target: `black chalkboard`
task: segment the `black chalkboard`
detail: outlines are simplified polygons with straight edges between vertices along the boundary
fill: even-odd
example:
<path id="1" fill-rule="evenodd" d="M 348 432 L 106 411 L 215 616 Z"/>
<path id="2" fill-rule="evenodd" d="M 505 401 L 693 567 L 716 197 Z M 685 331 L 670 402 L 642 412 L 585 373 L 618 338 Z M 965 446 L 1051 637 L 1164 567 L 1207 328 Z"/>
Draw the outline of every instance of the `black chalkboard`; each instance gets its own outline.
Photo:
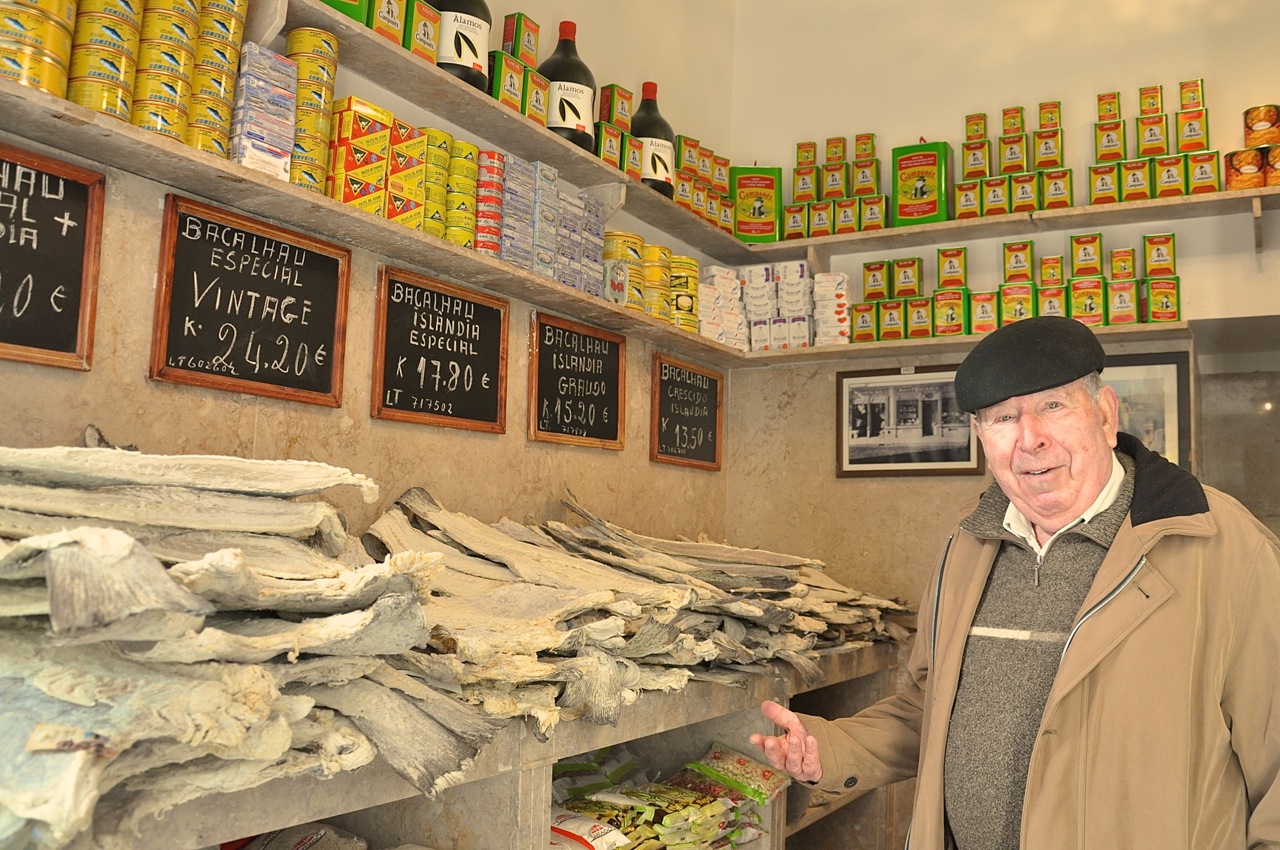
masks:
<path id="1" fill-rule="evenodd" d="M 505 434 L 506 364 L 509 302 L 398 269 L 382 266 L 379 273 L 377 321 L 372 388 L 372 416 L 379 418 Z"/>
<path id="2" fill-rule="evenodd" d="M 350 257 L 349 250 L 298 233 L 171 194 L 166 198 L 150 374 L 155 379 L 336 407 L 340 406 Z"/>
<path id="3" fill-rule="evenodd" d="M 85 370 L 90 369 L 94 326 L 103 200 L 104 175 L 25 150 L 0 144 L 0 358 Z"/>
<path id="4" fill-rule="evenodd" d="M 534 311 L 531 318 L 529 415 L 528 428 L 529 439 L 621 450 L 624 442 L 625 376 L 625 338 L 619 335 Z"/>
<path id="5" fill-rule="evenodd" d="M 721 467 L 723 374 L 655 353 L 653 361 L 650 444 L 650 460 L 695 467 L 718 471 Z"/>

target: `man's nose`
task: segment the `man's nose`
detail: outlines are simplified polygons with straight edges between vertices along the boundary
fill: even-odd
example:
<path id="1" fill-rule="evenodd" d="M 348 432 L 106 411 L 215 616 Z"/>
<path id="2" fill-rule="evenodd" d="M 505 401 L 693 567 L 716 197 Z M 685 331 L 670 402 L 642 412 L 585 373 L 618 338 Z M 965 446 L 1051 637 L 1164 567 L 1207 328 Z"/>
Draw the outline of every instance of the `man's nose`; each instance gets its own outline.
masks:
<path id="1" fill-rule="evenodd" d="M 1039 417 L 1034 414 L 1027 414 L 1020 417 L 1018 422 L 1019 432 L 1019 448 L 1025 451 L 1034 451 L 1046 445 L 1048 441 L 1046 431 Z"/>

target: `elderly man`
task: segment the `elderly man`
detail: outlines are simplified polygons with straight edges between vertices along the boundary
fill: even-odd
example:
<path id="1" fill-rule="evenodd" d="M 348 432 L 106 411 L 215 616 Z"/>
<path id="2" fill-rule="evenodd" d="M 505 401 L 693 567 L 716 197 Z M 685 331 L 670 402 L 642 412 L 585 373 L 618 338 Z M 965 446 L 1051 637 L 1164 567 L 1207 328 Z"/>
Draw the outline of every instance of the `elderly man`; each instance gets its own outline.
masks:
<path id="1" fill-rule="evenodd" d="M 781 734 L 751 736 L 770 762 L 799 779 L 835 793 L 918 777 L 909 850 L 1112 850 L 1238 850 L 1280 846 L 1280 554 L 1277 539 L 1242 507 L 1117 430 L 1117 396 L 1100 379 L 1105 353 L 1090 330 L 1071 319 L 1043 317 L 1006 325 L 978 343 L 956 372 L 957 403 L 970 413 L 995 481 L 985 493 L 964 506 L 922 603 L 906 689 L 848 719 L 803 717 L 769 701 L 761 709 Z"/>

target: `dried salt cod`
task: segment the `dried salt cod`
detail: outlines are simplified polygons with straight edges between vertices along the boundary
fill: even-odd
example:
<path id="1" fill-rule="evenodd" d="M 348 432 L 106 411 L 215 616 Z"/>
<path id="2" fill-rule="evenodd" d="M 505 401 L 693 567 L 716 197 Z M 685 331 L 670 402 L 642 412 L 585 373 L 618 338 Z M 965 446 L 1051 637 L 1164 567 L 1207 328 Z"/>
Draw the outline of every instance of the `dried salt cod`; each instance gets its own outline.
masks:
<path id="1" fill-rule="evenodd" d="M 323 552 L 333 555 L 341 553 L 346 546 L 347 536 L 341 517 L 334 507 L 323 501 L 289 501 L 277 498 L 216 492 L 175 486 L 111 486 L 90 490 L 18 484 L 0 484 L 0 508 L 56 516 L 78 517 L 156 527 L 276 534 L 301 540 L 313 540 Z"/>
<path id="2" fill-rule="evenodd" d="M 365 504 L 371 504 L 378 499 L 378 487 L 370 478 L 346 469 L 316 462 L 293 460 L 250 460 L 227 456 L 189 455 L 157 455 L 103 448 L 77 448 L 61 447 L 26 449 L 0 447 L 0 476 L 15 482 L 66 487 L 91 488 L 123 485 L 174 486 L 261 496 L 289 497 L 320 492 L 335 486 L 358 486 Z"/>
<path id="3" fill-rule="evenodd" d="M 378 598 L 390 592 L 426 594 L 426 589 L 443 568 L 440 554 L 409 552 L 389 556 L 384 561 L 357 569 L 340 568 L 336 575 L 311 578 L 282 579 L 245 564 L 238 550 L 221 550 L 196 561 L 176 564 L 168 572 L 191 592 L 213 603 L 222 611 L 251 610 L 325 614 L 344 613 L 369 607 Z"/>

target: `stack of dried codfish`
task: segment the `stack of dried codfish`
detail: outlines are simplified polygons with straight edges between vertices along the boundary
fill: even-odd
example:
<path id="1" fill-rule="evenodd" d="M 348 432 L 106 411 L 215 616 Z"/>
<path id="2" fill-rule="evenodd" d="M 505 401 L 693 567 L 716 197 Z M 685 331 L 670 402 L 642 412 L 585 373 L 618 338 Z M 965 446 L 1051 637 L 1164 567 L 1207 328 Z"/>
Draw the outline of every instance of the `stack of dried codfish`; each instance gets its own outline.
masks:
<path id="1" fill-rule="evenodd" d="M 594 517 L 572 502 L 588 525 L 492 526 L 447 510 L 419 488 L 408 492 L 358 539 L 349 537 L 336 510 L 316 494 L 337 485 L 357 486 L 371 503 L 378 488 L 363 476 L 323 464 L 141 454 L 103 449 L 0 450 L 0 736 L 0 847 L 127 848 L 140 823 L 196 796 L 247 788 L 282 776 L 324 776 L 361 767 L 378 754 L 427 795 L 458 782 L 476 754 L 511 717 L 530 716 L 544 737 L 564 718 L 609 723 L 644 689 L 681 689 L 693 676 L 732 683 L 741 677 L 723 673 L 779 658 L 812 675 L 812 647 L 890 636 L 878 613 L 897 605 L 861 596 L 825 578 L 814 561 L 729 547 L 648 539 Z"/>

